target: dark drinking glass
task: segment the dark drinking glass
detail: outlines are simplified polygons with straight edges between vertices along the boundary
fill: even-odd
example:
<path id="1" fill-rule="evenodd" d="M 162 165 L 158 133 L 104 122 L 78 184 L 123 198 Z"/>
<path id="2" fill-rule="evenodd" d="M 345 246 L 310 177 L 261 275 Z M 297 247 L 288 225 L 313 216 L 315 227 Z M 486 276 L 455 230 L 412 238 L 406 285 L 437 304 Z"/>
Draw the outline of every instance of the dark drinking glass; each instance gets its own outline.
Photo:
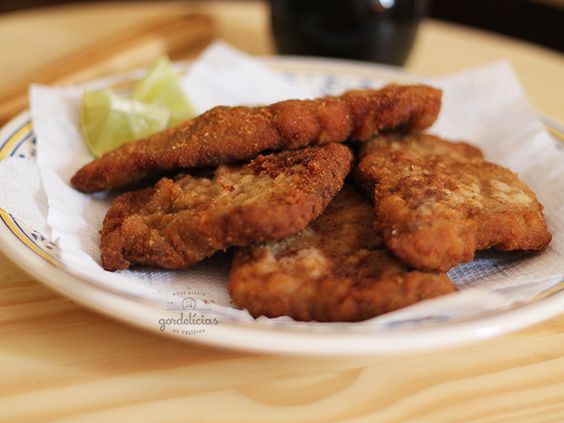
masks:
<path id="1" fill-rule="evenodd" d="M 423 0 L 271 0 L 271 14 L 273 33 L 278 51 L 283 54 L 291 54 L 336 57 L 387 63 L 397 65 L 404 65 L 415 38 L 419 21 L 423 13 L 424 5 Z"/>

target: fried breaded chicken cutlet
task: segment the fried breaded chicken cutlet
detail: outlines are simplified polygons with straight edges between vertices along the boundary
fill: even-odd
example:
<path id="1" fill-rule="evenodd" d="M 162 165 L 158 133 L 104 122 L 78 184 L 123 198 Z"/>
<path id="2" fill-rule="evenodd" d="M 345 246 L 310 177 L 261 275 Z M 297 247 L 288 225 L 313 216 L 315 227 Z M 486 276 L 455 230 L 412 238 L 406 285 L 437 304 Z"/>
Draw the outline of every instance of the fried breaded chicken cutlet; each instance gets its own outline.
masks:
<path id="1" fill-rule="evenodd" d="M 423 85 L 402 86 L 391 85 L 379 90 L 362 90 L 350 91 L 341 96 L 320 98 L 313 100 L 291 100 L 261 107 L 216 107 L 190 121 L 142 140 L 126 144 L 83 167 L 73 176 L 71 183 L 77 189 L 84 192 L 92 192 L 125 186 L 167 171 L 185 168 L 212 166 L 253 158 L 264 150 L 282 150 L 343 141 L 348 139 L 365 140 L 381 130 L 394 128 L 421 129 L 428 127 L 435 121 L 440 109 L 442 91 Z"/>
<path id="2" fill-rule="evenodd" d="M 463 143 L 452 143 L 424 133 L 412 133 L 405 135 L 390 135 L 377 137 L 362 145 L 360 162 L 356 170 L 356 176 L 363 186 L 374 195 L 378 226 L 389 249 L 406 264 L 422 270 L 446 271 L 460 263 L 471 261 L 476 251 L 491 248 L 502 250 L 520 250 L 541 251 L 548 245 L 551 239 L 542 213 L 543 207 L 537 200 L 535 194 L 510 170 L 484 160 L 479 149 Z"/>
<path id="3" fill-rule="evenodd" d="M 391 255 L 373 226 L 374 216 L 372 204 L 353 187 L 346 184 L 319 218 L 314 221 L 305 229 L 283 240 L 240 248 L 236 253 L 229 278 L 228 289 L 234 304 L 246 309 L 255 317 L 263 315 L 268 317 L 289 316 L 297 320 L 310 321 L 361 321 L 427 299 L 453 292 L 457 289 L 445 274 L 411 270 Z"/>
<path id="4" fill-rule="evenodd" d="M 280 239 L 301 230 L 313 219 L 319 215 L 342 186 L 351 166 L 352 154 L 348 147 L 341 144 L 329 144 L 324 146 L 288 151 L 259 157 L 247 164 L 219 166 L 212 177 L 181 175 L 173 180 L 164 177 L 153 187 L 124 194 L 114 201 L 105 218 L 101 235 L 101 251 L 103 267 L 107 270 L 125 269 L 134 264 L 157 266 L 170 269 L 187 267 L 232 245 L 244 245 L 254 242 Z"/>

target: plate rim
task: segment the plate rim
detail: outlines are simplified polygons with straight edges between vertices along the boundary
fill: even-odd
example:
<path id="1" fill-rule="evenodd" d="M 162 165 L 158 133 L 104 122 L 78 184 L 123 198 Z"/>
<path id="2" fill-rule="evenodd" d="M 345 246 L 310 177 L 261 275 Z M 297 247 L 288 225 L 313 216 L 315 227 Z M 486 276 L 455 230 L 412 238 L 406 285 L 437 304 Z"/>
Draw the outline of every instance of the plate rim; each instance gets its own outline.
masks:
<path id="1" fill-rule="evenodd" d="M 434 326 L 414 328 L 399 328 L 389 332 L 352 332 L 342 333 L 299 330 L 282 327 L 255 326 L 226 321 L 216 326 L 207 328 L 205 335 L 193 336 L 178 336 L 169 331 L 160 331 L 157 324 L 157 317 L 162 317 L 163 310 L 150 303 L 136 301 L 95 285 L 63 268 L 49 263 L 28 248 L 4 226 L 0 224 L 0 250 L 17 266 L 38 281 L 90 309 L 131 325 L 173 338 L 210 346 L 257 352 L 316 355 L 348 355 L 402 353 L 450 347 L 474 342 L 523 328 L 545 320 L 564 311 L 564 289 L 537 300 L 492 315 Z M 266 64 L 275 67 L 278 63 L 291 67 L 297 64 L 306 68 L 312 65 L 333 69 L 337 66 L 343 69 L 355 69 L 376 76 L 375 71 L 388 77 L 417 78 L 422 77 L 391 66 L 345 60 L 308 57 L 268 56 L 260 59 Z M 17 115 L 0 128 L 0 141 L 14 127 L 30 119 L 29 109 Z M 553 119 L 540 114 L 541 122 L 564 135 L 564 126 Z M 138 70 L 119 75 L 122 79 L 135 74 Z M 115 76 L 98 80 L 91 83 L 117 78 Z"/>
<path id="2" fill-rule="evenodd" d="M 396 329 L 392 332 L 359 333 L 355 332 L 342 334 L 290 330 L 278 327 L 253 327 L 231 322 L 223 322 L 204 335 L 198 336 L 179 336 L 167 331 L 161 332 L 156 324 L 164 311 L 153 305 L 138 302 L 126 297 L 119 296 L 96 286 L 46 261 L 21 244 L 15 236 L 6 237 L 2 236 L 0 240 L 0 250 L 26 273 L 52 289 L 90 309 L 130 325 L 144 329 L 150 332 L 203 345 L 263 353 L 280 353 L 296 355 L 323 355 L 328 356 L 403 353 L 432 350 L 458 346 L 486 339 L 523 328 L 542 321 L 561 313 L 564 303 L 564 289 L 536 301 L 489 316 L 477 318 L 469 321 L 452 322 L 439 326 L 423 328 Z M 0 233 L 7 231 L 3 226 Z"/>

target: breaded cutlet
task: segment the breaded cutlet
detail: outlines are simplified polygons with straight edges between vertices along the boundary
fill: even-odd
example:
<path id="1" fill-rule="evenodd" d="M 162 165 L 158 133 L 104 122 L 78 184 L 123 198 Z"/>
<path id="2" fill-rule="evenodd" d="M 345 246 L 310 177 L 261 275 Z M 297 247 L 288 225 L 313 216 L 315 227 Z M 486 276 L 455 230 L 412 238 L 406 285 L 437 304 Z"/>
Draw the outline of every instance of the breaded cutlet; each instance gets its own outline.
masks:
<path id="1" fill-rule="evenodd" d="M 348 147 L 341 144 L 330 144 L 322 146 L 282 152 L 259 157 L 245 164 L 219 166 L 212 177 L 181 175 L 174 179 L 163 178 L 153 187 L 123 194 L 114 201 L 106 215 L 101 233 L 101 255 L 103 267 L 107 270 L 121 270 L 136 264 L 174 269 L 188 267 L 213 254 L 230 246 L 248 244 L 254 242 L 280 239 L 301 230 L 313 219 L 319 215 L 342 186 L 351 166 L 352 154 Z"/>
<path id="2" fill-rule="evenodd" d="M 361 321 L 427 299 L 456 291 L 455 286 L 445 274 L 414 271 L 397 260 L 387 249 L 382 239 L 373 227 L 374 214 L 371 202 L 352 186 L 346 184 L 321 215 L 305 229 L 285 239 L 239 248 L 235 255 L 229 279 L 228 289 L 234 304 L 249 311 L 254 317 L 263 316 L 271 317 L 286 316 L 305 321 Z"/>
<path id="3" fill-rule="evenodd" d="M 543 207 L 537 200 L 536 196 L 516 174 L 504 167 L 485 161 L 480 150 L 467 144 L 449 142 L 428 134 L 415 132 L 404 135 L 378 136 L 364 144 L 361 149 L 360 160 L 355 173 L 361 184 L 373 195 L 378 226 L 389 249 L 406 264 L 422 270 L 445 271 L 461 263 L 471 261 L 476 251 L 485 249 L 542 251 L 549 244 L 551 237 L 542 213 Z"/>
<path id="4" fill-rule="evenodd" d="M 365 140 L 377 132 L 394 128 L 421 129 L 428 127 L 436 120 L 441 104 L 441 90 L 422 85 L 401 86 L 391 85 L 378 90 L 360 90 L 350 91 L 340 96 L 324 97 L 312 100 L 289 100 L 262 107 L 216 107 L 191 120 L 142 140 L 128 143 L 85 165 L 72 177 L 71 182 L 76 189 L 85 192 L 93 192 L 131 185 L 148 177 L 159 176 L 166 172 L 189 168 L 213 166 L 252 158 L 267 150 L 283 150 L 344 141 L 348 139 Z"/>

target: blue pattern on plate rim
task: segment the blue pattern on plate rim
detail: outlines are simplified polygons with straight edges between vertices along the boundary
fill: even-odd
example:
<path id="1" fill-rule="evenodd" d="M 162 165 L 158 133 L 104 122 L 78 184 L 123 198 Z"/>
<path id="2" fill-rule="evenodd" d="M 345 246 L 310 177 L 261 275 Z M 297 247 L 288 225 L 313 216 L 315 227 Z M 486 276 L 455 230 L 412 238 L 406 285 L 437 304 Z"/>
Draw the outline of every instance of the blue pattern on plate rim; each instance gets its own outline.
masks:
<path id="1" fill-rule="evenodd" d="M 50 263 L 56 265 L 62 265 L 60 249 L 56 243 L 52 242 L 49 238 L 18 219 L 12 214 L 0 209 L 0 220 L 14 236 L 35 253 L 39 255 Z"/>
<path id="2" fill-rule="evenodd" d="M 31 126 L 31 121 L 27 119 L 9 134 L 5 139 L 1 141 L 0 148 L 0 157 L 18 157 L 26 159 L 34 159 L 36 155 L 36 137 L 32 130 L 22 132 L 16 139 L 17 134 L 27 126 Z M 7 151 L 3 150 L 7 149 Z"/>

